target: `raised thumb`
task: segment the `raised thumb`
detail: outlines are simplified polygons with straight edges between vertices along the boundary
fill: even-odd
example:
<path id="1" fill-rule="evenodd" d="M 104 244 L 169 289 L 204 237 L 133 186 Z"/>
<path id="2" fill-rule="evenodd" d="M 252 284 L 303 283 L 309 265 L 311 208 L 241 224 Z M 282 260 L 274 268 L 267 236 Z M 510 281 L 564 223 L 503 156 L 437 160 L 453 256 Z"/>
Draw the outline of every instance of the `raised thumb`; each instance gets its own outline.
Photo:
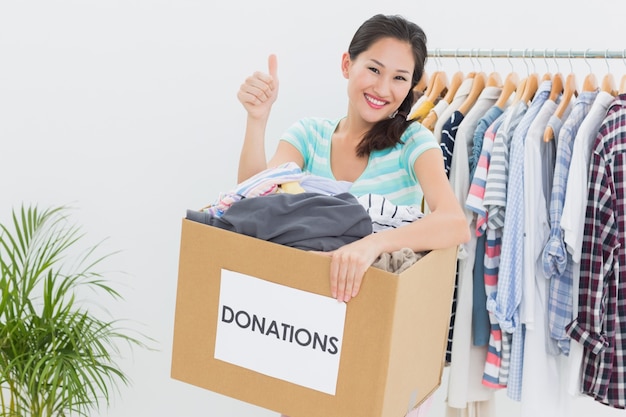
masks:
<path id="1" fill-rule="evenodd" d="M 275 79 L 277 79 L 278 71 L 277 66 L 278 66 L 276 54 L 270 54 L 268 58 L 268 62 L 269 74 Z"/>

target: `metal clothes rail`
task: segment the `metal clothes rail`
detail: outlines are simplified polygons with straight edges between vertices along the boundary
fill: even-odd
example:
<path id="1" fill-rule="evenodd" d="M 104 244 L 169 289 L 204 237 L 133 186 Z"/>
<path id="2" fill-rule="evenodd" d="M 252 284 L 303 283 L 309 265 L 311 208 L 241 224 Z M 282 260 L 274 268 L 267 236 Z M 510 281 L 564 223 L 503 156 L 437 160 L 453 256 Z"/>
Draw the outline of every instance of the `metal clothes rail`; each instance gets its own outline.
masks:
<path id="1" fill-rule="evenodd" d="M 578 58 L 589 59 L 622 59 L 626 61 L 626 49 L 622 50 L 594 50 L 590 49 L 586 50 L 538 49 L 511 49 L 507 50 L 499 49 L 485 49 L 481 48 L 463 49 L 444 49 L 437 48 L 428 50 L 428 57 L 437 58 L 526 58 L 531 59 L 535 58 L 570 59 Z"/>

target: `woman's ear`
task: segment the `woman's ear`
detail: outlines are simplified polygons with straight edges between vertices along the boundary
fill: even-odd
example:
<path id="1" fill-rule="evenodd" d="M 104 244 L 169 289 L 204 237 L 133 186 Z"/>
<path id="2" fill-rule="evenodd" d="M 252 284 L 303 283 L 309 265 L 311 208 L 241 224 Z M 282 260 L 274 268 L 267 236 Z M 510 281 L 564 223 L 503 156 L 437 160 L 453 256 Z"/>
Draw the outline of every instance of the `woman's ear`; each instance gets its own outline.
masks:
<path id="1" fill-rule="evenodd" d="M 344 52 L 342 56 L 341 65 L 342 73 L 344 77 L 344 78 L 348 79 L 349 77 L 349 70 L 350 64 L 351 62 L 350 57 L 348 52 Z"/>

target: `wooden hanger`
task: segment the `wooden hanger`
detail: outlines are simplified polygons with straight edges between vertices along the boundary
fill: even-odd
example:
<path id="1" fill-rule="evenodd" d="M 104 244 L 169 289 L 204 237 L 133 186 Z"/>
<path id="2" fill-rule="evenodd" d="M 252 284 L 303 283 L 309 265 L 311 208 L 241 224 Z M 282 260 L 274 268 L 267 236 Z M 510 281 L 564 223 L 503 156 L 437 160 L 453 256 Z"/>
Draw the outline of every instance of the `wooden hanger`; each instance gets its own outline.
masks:
<path id="1" fill-rule="evenodd" d="M 480 72 L 475 74 L 473 82 L 469 93 L 467 97 L 457 110 L 465 116 L 474 104 L 482 91 L 485 88 L 487 79 L 485 73 Z"/>
<path id="2" fill-rule="evenodd" d="M 602 80 L 601 86 L 601 90 L 610 94 L 615 97 L 618 93 L 618 91 L 616 85 L 615 80 L 612 73 L 606 73 Z"/>
<path id="3" fill-rule="evenodd" d="M 499 74 L 499 73 L 494 71 L 490 73 L 487 79 L 486 84 L 487 87 L 501 87 L 503 86 L 501 78 Z"/>
<path id="4" fill-rule="evenodd" d="M 519 82 L 519 75 L 515 72 L 511 72 L 506 77 L 503 84 L 501 93 L 495 105 L 501 109 L 505 108 L 508 101 L 513 93 L 517 90 Z"/>
<path id="5" fill-rule="evenodd" d="M 451 103 L 458 89 L 463 82 L 465 77 L 462 71 L 457 71 L 452 77 L 449 84 L 447 92 L 444 97 L 443 100 L 447 102 L 447 103 Z"/>
<path id="6" fill-rule="evenodd" d="M 620 84 L 619 93 L 620 94 L 626 94 L 626 74 L 622 76 Z"/>
<path id="7" fill-rule="evenodd" d="M 447 76 L 445 72 L 441 71 L 432 77 L 434 79 L 431 84 L 430 89 L 425 92 L 427 95 L 427 101 L 433 103 L 444 94 L 448 84 Z"/>
<path id="8" fill-rule="evenodd" d="M 595 91 L 598 90 L 598 83 L 596 77 L 593 73 L 589 73 L 584 79 L 583 84 L 582 91 L 589 92 Z"/>
<path id="9" fill-rule="evenodd" d="M 437 78 L 441 72 L 442 71 L 435 71 L 430 75 L 429 80 L 426 87 L 423 91 L 424 95 L 427 96 L 430 92 L 432 90 L 433 86 L 435 83 Z"/>
<path id="10" fill-rule="evenodd" d="M 421 78 L 420 79 L 413 89 L 413 90 L 418 96 L 423 94 L 427 87 L 429 82 L 429 77 L 426 71 L 424 71 Z"/>
<path id="11" fill-rule="evenodd" d="M 512 103 L 516 103 L 520 101 L 521 101 L 526 84 L 528 80 L 528 78 L 523 78 L 519 83 L 516 89 L 516 93 L 513 99 Z"/>
<path id="12" fill-rule="evenodd" d="M 552 84 L 550 93 L 548 99 L 552 101 L 557 102 L 559 97 L 563 92 L 564 85 L 563 81 L 563 77 L 561 73 L 555 73 L 552 79 Z"/>
<path id="13" fill-rule="evenodd" d="M 564 86 L 563 95 L 562 93 L 561 101 L 558 106 L 553 115 L 560 119 L 562 118 L 570 102 L 572 97 L 576 95 L 576 79 L 574 73 L 570 73 L 567 77 Z M 554 139 L 555 133 L 551 126 L 547 126 L 544 132 L 544 136 L 543 137 L 545 142 L 548 142 Z"/>
<path id="14" fill-rule="evenodd" d="M 529 103 L 533 98 L 538 88 L 539 84 L 539 76 L 535 73 L 528 76 L 524 91 L 521 98 L 524 102 Z"/>

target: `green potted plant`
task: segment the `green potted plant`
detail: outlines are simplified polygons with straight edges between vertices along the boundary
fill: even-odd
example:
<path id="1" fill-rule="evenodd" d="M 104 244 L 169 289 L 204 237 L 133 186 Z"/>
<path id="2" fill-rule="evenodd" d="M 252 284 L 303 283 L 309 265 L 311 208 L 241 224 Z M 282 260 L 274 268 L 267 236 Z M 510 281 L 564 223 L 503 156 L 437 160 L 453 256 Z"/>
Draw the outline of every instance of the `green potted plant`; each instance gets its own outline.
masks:
<path id="1" fill-rule="evenodd" d="M 67 206 L 39 210 L 36 206 L 22 207 L 19 211 L 13 210 L 11 227 L 0 222 L 0 410 L 5 417 L 27 417 L 88 416 L 90 411 L 105 403 L 109 404 L 112 389 L 130 383 L 127 376 L 116 362 L 121 342 L 134 346 L 147 347 L 144 336 L 121 325 L 123 321 L 107 317 L 97 304 L 80 298 L 85 289 L 94 290 L 97 297 L 104 295 L 121 301 L 121 296 L 97 268 L 112 254 L 98 255 L 101 244 L 81 249 L 83 234 L 80 228 L 70 221 Z"/>

